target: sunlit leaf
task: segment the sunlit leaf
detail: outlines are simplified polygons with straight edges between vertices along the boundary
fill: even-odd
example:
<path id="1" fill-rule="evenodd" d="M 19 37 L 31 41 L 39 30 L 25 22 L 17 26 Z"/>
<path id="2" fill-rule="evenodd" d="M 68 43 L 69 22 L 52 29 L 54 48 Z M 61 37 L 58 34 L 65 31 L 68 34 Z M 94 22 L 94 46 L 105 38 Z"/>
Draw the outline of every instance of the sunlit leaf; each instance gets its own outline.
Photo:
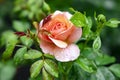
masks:
<path id="1" fill-rule="evenodd" d="M 25 31 L 30 28 L 30 25 L 26 22 L 19 21 L 15 20 L 14 22 L 13 20 L 13 26 L 16 31 Z"/>
<path id="2" fill-rule="evenodd" d="M 43 7 L 41 8 L 45 11 L 49 12 L 50 10 L 50 6 L 45 2 L 43 2 Z"/>
<path id="3" fill-rule="evenodd" d="M 43 80 L 53 80 L 52 76 L 43 68 L 42 71 L 42 76 Z"/>
<path id="4" fill-rule="evenodd" d="M 43 66 L 44 62 L 43 60 L 39 60 L 35 62 L 34 62 L 31 67 L 30 70 L 31 79 L 32 78 L 36 78 L 39 74 Z"/>
<path id="5" fill-rule="evenodd" d="M 116 76 L 120 78 L 120 64 L 114 64 L 109 67 L 109 68 Z"/>
<path id="6" fill-rule="evenodd" d="M 16 65 L 17 65 L 23 62 L 24 60 L 24 55 L 27 51 L 27 48 L 25 47 L 21 47 L 23 48 L 18 49 L 15 55 L 14 56 L 14 61 Z"/>
<path id="7" fill-rule="evenodd" d="M 50 74 L 53 76 L 58 77 L 58 70 L 57 66 L 55 62 L 49 59 L 45 59 L 44 64 L 45 70 Z"/>
<path id="8" fill-rule="evenodd" d="M 90 28 L 91 28 L 93 23 L 92 22 L 92 21 L 91 17 L 87 17 L 86 19 L 86 23 L 89 25 L 86 25 Z"/>
<path id="9" fill-rule="evenodd" d="M 1 36 L 1 44 L 2 46 L 8 44 L 9 42 L 12 43 L 10 42 L 14 43 L 17 42 L 17 38 L 18 38 L 14 33 L 13 31 L 9 30 L 5 31 L 4 31 Z"/>
<path id="10" fill-rule="evenodd" d="M 44 54 L 45 57 L 49 58 L 54 59 L 54 56 L 49 54 Z"/>
<path id="11" fill-rule="evenodd" d="M 83 28 L 83 32 L 82 36 L 86 38 L 91 34 L 92 35 L 93 34 L 91 30 L 88 26 L 86 26 Z"/>
<path id="12" fill-rule="evenodd" d="M 12 56 L 13 52 L 14 49 L 17 42 L 17 41 L 13 42 L 9 42 L 6 47 L 5 51 L 3 52 L 2 59 L 8 59 Z"/>
<path id="13" fill-rule="evenodd" d="M 21 38 L 20 36 L 20 39 L 22 43 L 23 44 L 28 47 L 32 46 L 33 42 L 34 41 L 30 38 L 26 36 L 22 36 Z"/>
<path id="14" fill-rule="evenodd" d="M 105 25 L 111 27 L 111 28 L 115 28 L 119 26 L 117 25 L 120 24 L 120 20 L 119 22 L 117 19 L 111 19 L 107 21 Z"/>
<path id="15" fill-rule="evenodd" d="M 98 24 L 99 23 L 105 23 L 106 22 L 106 18 L 103 14 L 99 14 L 97 17 Z"/>
<path id="16" fill-rule="evenodd" d="M 39 58 L 43 55 L 42 54 L 40 51 L 33 49 L 32 49 L 28 50 L 29 51 L 25 54 L 24 55 L 24 59 L 34 59 Z"/>
<path id="17" fill-rule="evenodd" d="M 85 15 L 81 13 L 76 11 L 75 13 L 70 20 L 74 25 L 78 27 L 82 27 L 86 25 L 86 19 Z"/>

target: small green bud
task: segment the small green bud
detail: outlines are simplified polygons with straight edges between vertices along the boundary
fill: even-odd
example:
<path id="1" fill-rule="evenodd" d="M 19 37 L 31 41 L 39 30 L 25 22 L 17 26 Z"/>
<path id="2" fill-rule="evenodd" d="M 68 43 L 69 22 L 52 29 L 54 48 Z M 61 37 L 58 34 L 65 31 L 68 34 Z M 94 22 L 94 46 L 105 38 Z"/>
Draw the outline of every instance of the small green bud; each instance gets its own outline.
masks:
<path id="1" fill-rule="evenodd" d="M 103 14 L 99 14 L 97 18 L 98 22 L 104 23 L 105 21 L 106 23 L 106 18 Z"/>
<path id="2" fill-rule="evenodd" d="M 48 11 L 49 13 L 50 9 L 49 5 L 45 2 L 43 2 L 43 8 L 42 6 L 43 11 Z"/>

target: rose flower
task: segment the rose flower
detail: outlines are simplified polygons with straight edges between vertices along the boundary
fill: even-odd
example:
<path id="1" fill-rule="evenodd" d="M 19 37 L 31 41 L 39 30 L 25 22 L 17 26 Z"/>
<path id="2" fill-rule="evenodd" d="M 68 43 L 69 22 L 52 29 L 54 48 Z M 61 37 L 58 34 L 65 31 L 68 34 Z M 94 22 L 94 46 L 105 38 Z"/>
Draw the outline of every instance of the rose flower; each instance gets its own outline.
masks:
<path id="1" fill-rule="evenodd" d="M 54 13 L 46 17 L 45 19 L 41 20 L 41 21 L 38 28 L 37 29 L 37 35 L 40 40 L 40 47 L 45 54 L 49 54 L 53 55 L 56 59 L 57 60 L 63 62 L 72 61 L 76 59 L 77 59 L 80 54 L 80 50 L 76 44 L 73 43 L 77 41 L 80 39 L 82 33 L 82 29 L 80 28 L 75 27 L 71 21 L 70 22 L 70 18 L 73 16 L 71 14 L 67 12 L 55 11 Z"/>

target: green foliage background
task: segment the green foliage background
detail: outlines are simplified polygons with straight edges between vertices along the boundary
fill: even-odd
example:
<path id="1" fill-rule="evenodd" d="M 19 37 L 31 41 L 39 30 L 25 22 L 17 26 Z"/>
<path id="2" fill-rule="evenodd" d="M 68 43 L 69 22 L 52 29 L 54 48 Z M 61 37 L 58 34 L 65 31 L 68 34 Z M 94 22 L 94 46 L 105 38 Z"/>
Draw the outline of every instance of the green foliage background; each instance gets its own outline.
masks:
<path id="1" fill-rule="evenodd" d="M 16 31 L 22 31 L 26 32 L 28 28 L 35 32 L 35 31 L 32 24 L 33 21 L 38 21 L 38 22 L 44 17 L 50 13 L 56 11 L 54 10 L 70 11 L 69 7 L 70 8 L 74 8 L 74 9 L 86 14 L 87 16 L 91 16 L 93 20 L 94 16 L 94 13 L 99 14 L 103 14 L 106 16 L 107 20 L 111 18 L 116 18 L 120 21 L 120 0 L 72 0 L 45 0 L 47 4 L 49 4 L 49 5 L 51 9 L 45 4 L 44 6 L 41 4 L 43 0 L 31 0 L 31 3 L 30 0 L 0 0 L 0 61 L 0 80 L 33 80 L 29 78 L 30 76 L 29 70 L 32 61 L 28 61 L 21 58 L 23 58 L 22 52 L 18 53 L 14 58 L 14 61 L 19 61 L 20 63 L 15 63 L 18 65 L 14 65 L 13 60 L 13 56 L 15 53 L 13 50 L 16 50 L 20 47 L 14 48 L 14 46 L 15 46 L 17 42 L 16 43 L 17 38 L 16 37 L 13 33 Z M 90 66 L 91 67 L 93 67 L 87 63 L 92 63 L 91 61 L 87 62 L 89 60 L 85 60 L 83 56 L 82 58 L 76 62 L 81 64 L 85 62 L 86 62 L 86 63 L 82 65 L 74 64 L 75 66 L 71 68 L 75 71 L 71 71 L 69 78 L 72 80 L 79 80 L 78 77 L 81 80 L 89 80 L 88 78 L 92 79 L 90 80 L 95 80 L 97 79 L 93 76 L 97 75 L 96 77 L 98 78 L 97 80 L 118 80 L 120 79 L 120 71 L 116 71 L 120 68 L 119 62 L 120 64 L 120 35 L 119 37 L 120 31 L 120 27 L 111 29 L 107 27 L 101 33 L 102 49 L 104 53 L 114 57 L 111 57 L 105 56 L 105 60 L 104 58 L 102 62 L 100 57 L 96 61 L 97 65 L 101 66 L 97 70 L 98 70 L 96 74 L 94 72 L 91 77 L 88 72 L 87 74 L 84 70 L 91 72 Z M 32 47 L 31 46 L 33 42 L 31 39 L 28 39 L 24 36 L 22 40 L 21 38 L 21 42 L 28 47 Z M 91 49 L 86 47 L 85 52 L 84 50 L 85 55 L 90 59 L 96 55 L 92 54 L 90 55 L 86 53 L 90 53 Z M 6 53 L 10 50 L 9 55 L 8 54 L 6 60 L 3 61 L 1 58 L 5 56 L 6 57 L 5 53 L 5 49 L 6 47 L 10 48 L 6 51 Z M 19 51 L 23 51 L 24 52 L 26 51 L 26 47 L 22 47 Z M 23 56 L 27 59 L 31 58 L 35 57 L 31 57 Z M 116 78 L 113 75 L 110 71 L 110 70 L 115 74 Z M 111 62 L 113 62 L 117 63 L 113 66 Z M 32 1 L 35 1 L 35 4 L 31 4 Z M 45 70 L 43 68 L 43 73 L 46 74 Z M 97 27 L 93 23 L 94 28 L 93 29 Z M 110 62 L 111 63 L 107 65 L 106 65 L 105 64 Z M 37 80 L 41 80 L 41 78 L 37 78 Z M 89 65 L 89 67 L 85 67 L 87 66 L 85 64 Z M 4 56 L 2 56 L 3 52 L 4 52 Z M 81 65 L 81 68 L 77 67 Z M 115 61 L 114 56 L 117 60 Z M 107 68 L 105 68 L 109 66 L 111 67 Z M 104 74 L 109 74 L 108 76 Z M 5 75 L 10 75 L 6 77 Z M 36 56 L 41 56 L 41 54 L 39 55 Z M 100 79 L 99 78 L 100 76 L 102 78 Z M 16 56 L 20 56 L 19 58 Z M 13 54 L 11 54 L 12 52 L 13 51 Z M 34 68 L 33 70 L 30 71 L 34 71 Z M 105 65 L 106 66 L 102 66 L 103 65 Z M 25 27 L 20 27 L 23 26 Z M 107 61 L 110 60 L 112 61 Z M 22 66 L 17 66 L 20 65 Z"/>

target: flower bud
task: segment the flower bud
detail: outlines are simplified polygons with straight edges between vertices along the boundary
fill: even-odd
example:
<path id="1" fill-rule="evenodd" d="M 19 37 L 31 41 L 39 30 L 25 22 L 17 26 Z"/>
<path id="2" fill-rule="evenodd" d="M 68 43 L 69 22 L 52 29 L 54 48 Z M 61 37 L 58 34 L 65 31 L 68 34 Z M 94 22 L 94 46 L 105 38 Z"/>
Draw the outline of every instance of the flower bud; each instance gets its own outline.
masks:
<path id="1" fill-rule="evenodd" d="M 106 18 L 103 14 L 99 14 L 97 18 L 98 22 L 104 23 L 105 21 L 106 23 Z"/>

